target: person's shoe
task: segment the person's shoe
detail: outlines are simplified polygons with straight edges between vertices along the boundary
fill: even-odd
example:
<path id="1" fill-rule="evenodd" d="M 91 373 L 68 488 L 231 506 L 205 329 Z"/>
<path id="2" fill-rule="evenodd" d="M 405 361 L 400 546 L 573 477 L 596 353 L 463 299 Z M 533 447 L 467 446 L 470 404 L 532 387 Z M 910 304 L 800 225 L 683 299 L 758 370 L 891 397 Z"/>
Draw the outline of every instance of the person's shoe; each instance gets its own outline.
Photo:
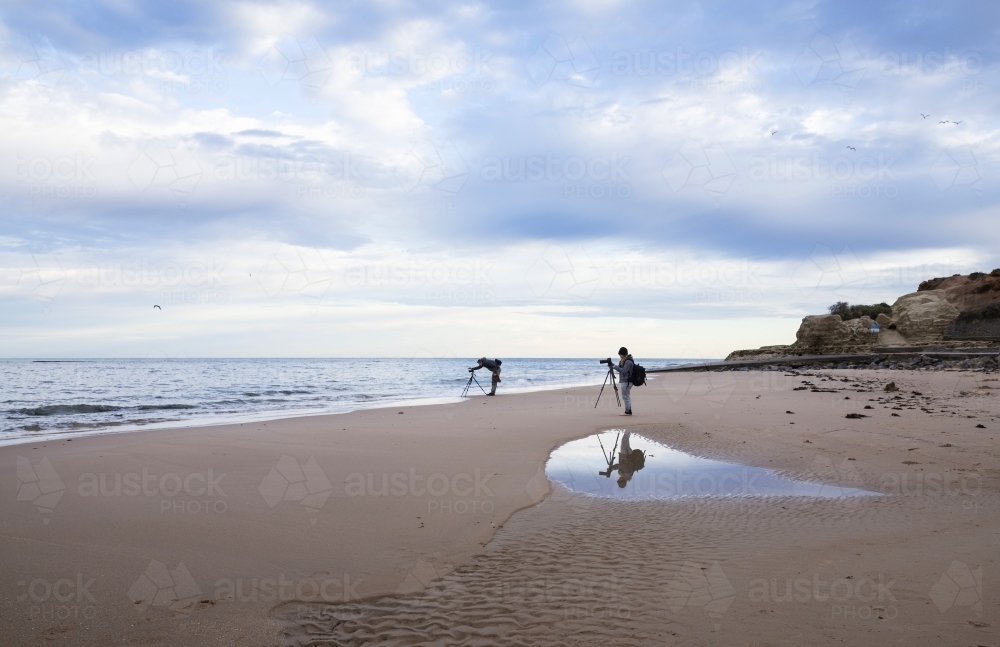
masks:
<path id="1" fill-rule="evenodd" d="M 486 394 L 489 396 L 495 396 L 495 393 L 491 393 L 493 392 Z"/>
<path id="2" fill-rule="evenodd" d="M 620 414 L 618 415 L 623 416 L 631 416 L 632 414 L 632 412 L 631 411 L 627 411 Z"/>

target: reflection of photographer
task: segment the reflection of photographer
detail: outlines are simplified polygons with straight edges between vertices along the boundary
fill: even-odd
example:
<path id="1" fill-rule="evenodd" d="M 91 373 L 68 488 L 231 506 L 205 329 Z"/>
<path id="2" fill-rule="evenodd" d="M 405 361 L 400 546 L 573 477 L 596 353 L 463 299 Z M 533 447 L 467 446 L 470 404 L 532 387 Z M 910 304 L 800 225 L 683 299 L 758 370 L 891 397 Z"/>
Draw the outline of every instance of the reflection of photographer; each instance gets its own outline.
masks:
<path id="1" fill-rule="evenodd" d="M 632 384 L 631 380 L 634 367 L 634 362 L 626 347 L 622 346 L 619 350 L 619 362 L 617 366 L 608 358 L 608 365 L 619 374 L 620 392 L 624 402 L 625 410 L 621 415 L 628 416 L 632 415 L 630 392 Z"/>
<path id="2" fill-rule="evenodd" d="M 630 446 L 630 432 L 625 430 L 621 442 L 621 446 L 618 456 L 618 464 L 609 464 L 607 472 L 599 472 L 604 476 L 609 476 L 612 471 L 618 469 L 618 476 L 617 483 L 620 488 L 624 488 L 631 479 L 635 472 L 643 469 L 645 462 L 645 455 L 643 451 L 639 449 L 633 450 Z"/>
<path id="3" fill-rule="evenodd" d="M 476 367 L 470 367 L 468 371 L 473 372 L 481 368 L 485 368 L 492 373 L 492 384 L 491 391 L 487 395 L 494 397 L 497 385 L 500 381 L 500 374 L 502 361 L 498 359 L 490 360 L 484 357 L 478 360 Z"/>

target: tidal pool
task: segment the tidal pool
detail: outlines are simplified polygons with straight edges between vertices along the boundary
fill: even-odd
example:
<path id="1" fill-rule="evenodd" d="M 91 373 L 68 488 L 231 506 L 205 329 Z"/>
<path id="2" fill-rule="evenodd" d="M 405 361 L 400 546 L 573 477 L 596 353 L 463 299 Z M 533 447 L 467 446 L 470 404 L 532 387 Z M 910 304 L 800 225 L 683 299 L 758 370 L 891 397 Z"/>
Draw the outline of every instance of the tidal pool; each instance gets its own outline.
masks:
<path id="1" fill-rule="evenodd" d="M 684 497 L 804 496 L 829 498 L 880 495 L 852 485 L 861 485 L 857 472 L 849 465 L 836 465 L 818 458 L 812 469 L 817 482 L 797 481 L 780 476 L 766 469 L 701 458 L 671 448 L 634 433 L 621 430 L 611 430 L 564 444 L 552 453 L 544 468 L 549 479 L 558 481 L 571 490 L 592 495 L 622 499 L 666 499 Z"/>

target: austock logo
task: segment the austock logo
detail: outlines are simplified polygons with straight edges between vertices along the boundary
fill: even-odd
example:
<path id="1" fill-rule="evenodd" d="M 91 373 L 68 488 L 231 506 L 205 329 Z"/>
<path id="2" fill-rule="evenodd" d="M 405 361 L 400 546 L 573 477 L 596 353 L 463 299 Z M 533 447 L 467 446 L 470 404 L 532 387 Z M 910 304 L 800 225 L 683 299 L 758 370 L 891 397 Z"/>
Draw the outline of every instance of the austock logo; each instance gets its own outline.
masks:
<path id="1" fill-rule="evenodd" d="M 62 77 L 66 70 L 66 64 L 64 60 L 48 38 L 44 36 L 38 36 L 33 38 L 22 35 L 15 35 L 15 53 L 17 61 L 17 68 L 14 76 L 18 79 L 34 81 L 40 85 L 51 87 L 57 84 Z"/>
<path id="2" fill-rule="evenodd" d="M 736 389 L 737 377 L 730 371 L 712 371 L 680 371 L 660 376 L 654 384 L 665 391 L 672 402 L 676 404 L 684 400 L 699 400 L 707 403 L 713 411 L 713 417 L 717 419 L 721 418 L 721 413 Z M 693 349 L 689 349 L 681 355 L 688 357 L 697 357 L 701 354 Z M 716 352 L 715 356 L 722 356 Z"/>
<path id="3" fill-rule="evenodd" d="M 701 188 L 710 193 L 718 195 L 727 192 L 737 177 L 737 169 L 723 147 L 718 141 L 705 146 L 692 139 L 685 139 L 661 173 L 675 193 L 685 188 Z"/>
<path id="4" fill-rule="evenodd" d="M 423 560 L 418 560 L 413 568 L 399 585 L 395 592 L 399 595 L 407 595 L 424 591 L 435 582 L 443 578 L 455 569 L 449 564 L 440 565 L 436 567 L 430 562 Z"/>
<path id="5" fill-rule="evenodd" d="M 296 501 L 306 508 L 311 524 L 316 523 L 319 512 L 333 491 L 332 485 L 314 457 L 310 457 L 304 464 L 300 464 L 293 456 L 282 455 L 276 465 L 262 481 L 258 489 L 270 509 L 284 501 Z"/>
<path id="6" fill-rule="evenodd" d="M 807 47 L 806 46 L 793 63 L 794 72 L 804 86 L 828 82 L 845 91 L 855 91 L 867 71 L 867 62 L 851 38 L 846 35 L 839 43 L 834 43 L 833 39 L 823 34 L 816 34 Z"/>
<path id="7" fill-rule="evenodd" d="M 28 617 L 33 620 L 40 619 L 44 620 L 93 619 L 96 615 L 96 599 L 89 589 L 95 583 L 95 578 L 87 578 L 81 573 L 76 573 L 75 578 L 63 577 L 53 581 L 42 577 L 30 581 L 22 580 L 17 583 L 18 590 L 25 590 L 16 597 L 19 604 L 28 603 Z"/>
<path id="8" fill-rule="evenodd" d="M 30 501 L 41 513 L 46 515 L 51 514 L 66 490 L 65 486 L 47 458 L 43 457 L 34 467 L 28 458 L 21 456 L 17 456 L 17 501 Z M 45 517 L 42 523 L 49 524 L 49 518 Z"/>
<path id="9" fill-rule="evenodd" d="M 846 245 L 838 254 L 826 245 L 816 244 L 807 258 L 796 269 L 793 274 L 793 282 L 803 297 L 809 298 L 821 291 L 831 291 L 836 298 L 856 302 L 869 284 L 869 274 L 852 249 Z"/>
<path id="10" fill-rule="evenodd" d="M 665 595 L 668 608 L 675 614 L 681 612 L 684 608 L 703 609 L 714 619 L 720 619 L 725 615 L 736 596 L 736 591 L 724 573 L 718 561 L 708 567 L 692 562 L 685 562 L 676 577 L 668 583 Z"/>
<path id="11" fill-rule="evenodd" d="M 255 278 L 268 297 L 295 294 L 317 301 L 322 299 L 334 283 L 335 273 L 321 251 L 316 249 L 284 246 L 269 257 L 261 268 L 257 270 Z"/>
<path id="12" fill-rule="evenodd" d="M 563 81 L 572 86 L 582 88 L 589 88 L 595 81 L 600 71 L 600 64 L 586 41 L 580 36 L 570 42 L 557 33 L 551 32 L 528 61 L 526 67 L 527 73 L 537 87 L 541 87 L 552 81 Z"/>
<path id="13" fill-rule="evenodd" d="M 525 483 L 525 491 L 532 502 L 536 504 L 542 501 L 547 495 L 551 494 L 552 500 L 566 503 L 578 512 L 582 513 L 589 509 L 596 500 L 596 497 L 581 491 L 589 488 L 582 487 L 576 480 L 597 480 L 597 476 L 589 473 L 585 475 L 575 473 L 571 468 L 570 464 L 557 457 L 550 460 L 559 462 L 553 466 L 556 471 L 566 475 L 569 481 L 569 486 L 559 483 L 552 485 L 542 467 Z"/>
<path id="14" fill-rule="evenodd" d="M 864 485 L 862 477 L 853 464 L 845 458 L 840 463 L 835 465 L 831 459 L 825 456 L 816 456 L 806 473 L 806 482 L 796 481 L 793 487 L 793 494 L 802 495 L 808 494 L 819 497 L 835 497 L 846 503 L 858 504 L 862 497 L 851 496 L 852 490 L 863 489 Z M 820 483 L 820 489 L 818 493 L 814 491 L 814 482 Z"/>
<path id="15" fill-rule="evenodd" d="M 756 578 L 750 582 L 748 596 L 752 603 L 830 603 L 831 618 L 845 620 L 849 619 L 864 620 L 893 620 L 899 616 L 898 601 L 892 589 L 896 581 L 881 573 L 874 577 L 863 576 L 858 578 L 852 576 L 829 579 L 822 579 L 819 573 L 814 573 L 811 579 L 806 577 L 777 579 Z"/>
<path id="16" fill-rule="evenodd" d="M 57 258 L 50 252 L 46 250 L 39 253 L 30 254 L 31 263 L 18 267 L 18 277 L 16 285 L 20 288 L 30 291 L 33 297 L 42 301 L 50 301 L 58 296 L 65 284 L 68 275 L 62 268 Z"/>
<path id="17" fill-rule="evenodd" d="M 151 607 L 165 607 L 172 611 L 183 613 L 189 613 L 193 604 L 197 603 L 203 593 L 182 561 L 174 569 L 170 569 L 162 562 L 151 560 L 148 566 L 131 587 L 127 594 L 129 598 L 136 606 L 138 611 L 142 612 Z"/>
<path id="18" fill-rule="evenodd" d="M 409 150 L 404 153 L 394 166 L 393 172 L 397 181 L 404 191 L 411 192 L 422 186 L 431 187 L 446 196 L 454 197 L 463 189 L 471 170 L 451 140 L 437 143 L 421 138 Z"/>
<path id="19" fill-rule="evenodd" d="M 525 274 L 525 281 L 536 298 L 561 298 L 586 299 L 592 296 L 601 282 L 601 272 L 583 248 L 568 250 L 561 247 L 551 246 L 545 248 L 541 254 L 528 268 Z"/>
<path id="20" fill-rule="evenodd" d="M 190 198 L 200 182 L 203 172 L 201 165 L 190 148 L 183 144 L 172 147 L 162 140 L 154 139 L 147 142 L 138 156 L 127 169 L 127 175 L 138 192 L 143 193 L 153 187 L 164 188 L 181 201 L 182 208 L 186 203 L 184 201 Z"/>
<path id="21" fill-rule="evenodd" d="M 929 175 L 936 186 L 942 193 L 955 188 L 965 188 L 970 190 L 975 194 L 981 197 L 983 188 L 982 167 L 971 146 L 965 145 L 944 150 L 934 159 L 928 171 Z"/>
<path id="22" fill-rule="evenodd" d="M 955 560 L 941 577 L 932 587 L 930 591 L 930 597 L 942 614 L 954 607 L 971 607 L 978 617 L 983 615 L 983 603 L 982 564 L 973 570 L 963 562 Z"/>
<path id="23" fill-rule="evenodd" d="M 301 39 L 291 36 L 286 36 L 273 44 L 258 62 L 258 68 L 264 80 L 270 87 L 274 87 L 285 81 L 297 82 L 304 94 L 315 97 L 333 74 L 334 64 L 327 53 L 314 37 Z"/>

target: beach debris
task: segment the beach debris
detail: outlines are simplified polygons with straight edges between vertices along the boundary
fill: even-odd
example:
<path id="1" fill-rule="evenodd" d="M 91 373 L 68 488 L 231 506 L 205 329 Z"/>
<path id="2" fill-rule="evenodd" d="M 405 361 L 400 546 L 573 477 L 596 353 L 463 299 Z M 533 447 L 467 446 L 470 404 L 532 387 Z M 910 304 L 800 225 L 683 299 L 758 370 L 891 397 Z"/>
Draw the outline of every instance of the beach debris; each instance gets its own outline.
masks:
<path id="1" fill-rule="evenodd" d="M 884 392 L 893 392 L 898 391 L 898 389 L 894 381 L 890 381 L 884 388 Z"/>
<path id="2" fill-rule="evenodd" d="M 985 429 L 985 425 L 981 424 L 977 424 L 976 427 L 976 428 L 980 428 Z"/>
<path id="3" fill-rule="evenodd" d="M 868 416 L 858 413 L 848 413 L 845 417 L 845 418 L 850 419 L 856 419 L 867 418 Z"/>
<path id="4" fill-rule="evenodd" d="M 794 412 L 789 410 L 786 410 L 786 414 L 794 414 Z"/>

